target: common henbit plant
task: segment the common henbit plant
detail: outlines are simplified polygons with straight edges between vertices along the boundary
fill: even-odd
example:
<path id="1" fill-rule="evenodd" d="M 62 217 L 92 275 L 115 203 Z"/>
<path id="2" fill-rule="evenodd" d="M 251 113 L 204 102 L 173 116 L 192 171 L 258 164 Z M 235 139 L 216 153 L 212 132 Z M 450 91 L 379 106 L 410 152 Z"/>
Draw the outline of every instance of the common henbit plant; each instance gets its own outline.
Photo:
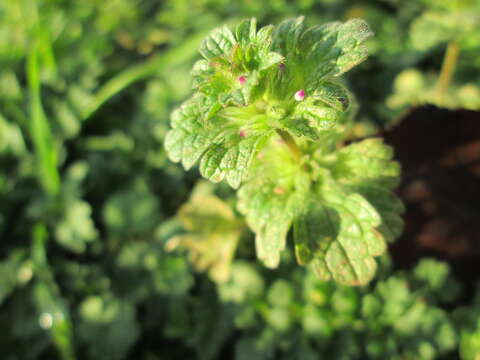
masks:
<path id="1" fill-rule="evenodd" d="M 281 251 L 285 249 L 288 231 L 292 228 L 297 262 L 302 265 L 312 265 L 318 277 L 352 285 L 366 284 L 375 274 L 376 264 L 374 257 L 384 253 L 387 241 L 393 241 L 402 230 L 403 223 L 400 215 L 404 207 L 392 191 L 399 181 L 400 166 L 392 158 L 392 150 L 379 138 L 371 138 L 347 145 L 344 141 L 355 110 L 354 99 L 338 77 L 367 58 L 367 49 L 364 43 L 372 34 L 367 23 L 359 18 L 344 23 L 334 22 L 307 28 L 302 17 L 257 29 L 255 19 L 244 20 L 232 31 L 226 26 L 216 29 L 201 43 L 200 52 L 204 58 L 196 62 L 192 70 L 194 95 L 173 112 L 171 119 L 172 128 L 166 136 L 165 145 L 170 159 L 189 169 L 198 162 L 201 175 L 213 182 L 225 181 L 238 192 L 238 208 L 255 234 L 257 255 L 267 267 L 274 268 L 279 264 Z"/>

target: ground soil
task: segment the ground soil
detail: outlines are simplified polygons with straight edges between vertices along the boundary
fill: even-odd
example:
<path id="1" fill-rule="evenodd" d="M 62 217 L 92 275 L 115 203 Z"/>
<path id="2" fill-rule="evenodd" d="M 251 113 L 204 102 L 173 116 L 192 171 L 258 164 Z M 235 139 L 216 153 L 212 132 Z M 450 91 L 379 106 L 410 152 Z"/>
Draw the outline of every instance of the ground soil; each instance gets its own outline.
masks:
<path id="1" fill-rule="evenodd" d="M 406 204 L 405 222 L 406 226 L 404 233 L 390 248 L 397 268 L 411 268 L 421 257 L 430 256 L 447 261 L 451 264 L 454 275 L 470 291 L 480 279 L 480 112 L 466 111 L 451 111 L 429 106 L 415 109 L 384 134 L 386 141 L 395 148 L 396 159 L 402 164 L 402 182 L 398 192 Z"/>

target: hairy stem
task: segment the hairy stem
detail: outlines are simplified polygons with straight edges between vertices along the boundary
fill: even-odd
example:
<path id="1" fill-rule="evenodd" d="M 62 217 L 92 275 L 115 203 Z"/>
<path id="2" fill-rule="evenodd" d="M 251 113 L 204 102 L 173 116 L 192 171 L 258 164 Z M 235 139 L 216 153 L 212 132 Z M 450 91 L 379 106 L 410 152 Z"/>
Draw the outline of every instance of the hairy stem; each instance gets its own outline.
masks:
<path id="1" fill-rule="evenodd" d="M 302 156 L 302 152 L 291 135 L 287 132 L 283 130 L 279 129 L 275 129 L 285 143 L 287 147 L 288 147 L 295 159 L 300 160 Z"/>
<path id="2" fill-rule="evenodd" d="M 456 41 L 451 41 L 447 46 L 439 77 L 436 86 L 436 92 L 439 97 L 443 96 L 448 89 L 458 60 L 460 47 Z"/>

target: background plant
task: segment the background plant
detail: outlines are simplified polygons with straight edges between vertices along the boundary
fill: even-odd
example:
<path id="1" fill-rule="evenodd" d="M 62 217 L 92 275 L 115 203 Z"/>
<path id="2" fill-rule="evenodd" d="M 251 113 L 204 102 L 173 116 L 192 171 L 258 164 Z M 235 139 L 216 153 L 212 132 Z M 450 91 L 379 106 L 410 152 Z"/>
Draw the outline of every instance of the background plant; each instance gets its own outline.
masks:
<path id="1" fill-rule="evenodd" d="M 344 80 L 357 96 L 360 107 L 348 139 L 362 137 L 388 122 L 415 100 L 394 105 L 386 101 L 393 93 L 396 75 L 410 68 L 418 69 L 424 78 L 440 72 L 446 41 L 422 50 L 413 47 L 410 34 L 413 22 L 426 11 L 443 11 L 426 2 L 276 1 L 122 1 L 82 2 L 37 0 L 0 2 L 0 232 L 1 236 L 0 319 L 6 330 L 0 340 L 0 349 L 6 359 L 71 358 L 143 359 L 253 357 L 262 358 L 305 358 L 328 354 L 332 358 L 372 356 L 426 358 L 457 356 L 471 358 L 477 354 L 475 315 L 467 322 L 452 316 L 452 309 L 460 304 L 457 299 L 450 303 L 420 289 L 413 271 L 393 271 L 385 257 L 375 282 L 357 290 L 319 281 L 310 271 L 296 265 L 291 251 L 284 251 L 278 270 L 268 270 L 256 262 L 252 236 L 236 211 L 234 193 L 223 182 L 204 192 L 216 206 L 211 217 L 219 217 L 237 246 L 229 277 L 224 283 L 213 281 L 194 267 L 223 269 L 215 256 L 204 261 L 186 251 L 181 240 L 173 250 L 172 239 L 192 236 L 215 242 L 219 238 L 197 231 L 190 217 L 195 215 L 192 192 L 200 177 L 195 170 L 187 172 L 169 161 L 163 148 L 171 111 L 190 94 L 191 78 L 189 72 L 198 55 L 199 42 L 221 22 L 233 26 L 244 18 L 257 17 L 259 25 L 277 24 L 284 19 L 306 14 L 309 25 L 360 17 L 366 19 L 376 35 L 370 41 L 370 60 L 344 74 Z M 459 55 L 451 86 L 478 85 L 477 25 L 460 42 Z M 409 309 L 412 303 L 430 315 L 403 318 L 410 327 L 398 330 L 392 314 L 388 323 L 380 323 L 374 305 L 368 318 L 358 315 L 368 293 L 381 302 L 401 303 L 390 308 Z M 433 323 L 455 332 L 440 339 L 430 330 Z M 461 304 L 469 314 L 476 314 L 477 304 L 467 297 Z M 380 284 L 398 276 L 389 289 L 380 291 Z M 362 325 L 354 329 L 346 324 L 351 318 L 359 319 Z M 302 289 L 318 287 L 308 301 Z M 283 303 L 276 303 L 278 292 L 289 294 Z M 406 330 L 421 337 L 405 337 Z M 472 1 L 470 14 L 479 6 Z M 384 292 L 395 294 L 385 300 Z"/>

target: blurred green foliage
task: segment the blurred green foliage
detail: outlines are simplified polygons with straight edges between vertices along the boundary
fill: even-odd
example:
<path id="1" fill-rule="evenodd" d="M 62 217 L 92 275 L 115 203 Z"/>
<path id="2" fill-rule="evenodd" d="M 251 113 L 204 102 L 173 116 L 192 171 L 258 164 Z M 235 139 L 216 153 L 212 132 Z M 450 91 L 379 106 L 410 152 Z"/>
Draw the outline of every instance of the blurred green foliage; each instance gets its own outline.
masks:
<path id="1" fill-rule="evenodd" d="M 477 359 L 480 355 L 480 302 L 476 300 L 459 309 L 452 309 L 459 286 L 449 275 L 447 265 L 426 259 L 409 272 L 393 272 L 387 258 L 382 260 L 380 279 L 365 288 L 353 289 L 319 281 L 311 272 L 295 267 L 291 252 L 285 252 L 281 267 L 275 271 L 263 269 L 254 258 L 253 237 L 235 210 L 233 192 L 222 184 L 198 193 L 191 193 L 200 176 L 194 171 L 187 173 L 167 160 L 163 147 L 170 111 L 191 92 L 189 70 L 196 59 L 199 40 L 220 23 L 233 24 L 245 17 L 256 16 L 262 25 L 305 13 L 310 24 L 356 17 L 366 18 L 377 35 L 369 43 L 373 56 L 347 77 L 360 103 L 359 119 L 371 124 L 386 124 L 411 105 L 429 102 L 448 107 L 479 108 L 480 63 L 479 0 L 422 1 L 278 0 L 259 1 L 197 0 L 101 0 L 75 1 L 61 0 L 0 0 L 0 322 L 5 330 L 0 338 L 2 359 L 217 359 L 431 359 L 458 355 L 463 359 Z M 442 65 L 447 42 L 454 51 L 446 70 Z M 179 244 L 172 249 L 172 238 Z"/>

